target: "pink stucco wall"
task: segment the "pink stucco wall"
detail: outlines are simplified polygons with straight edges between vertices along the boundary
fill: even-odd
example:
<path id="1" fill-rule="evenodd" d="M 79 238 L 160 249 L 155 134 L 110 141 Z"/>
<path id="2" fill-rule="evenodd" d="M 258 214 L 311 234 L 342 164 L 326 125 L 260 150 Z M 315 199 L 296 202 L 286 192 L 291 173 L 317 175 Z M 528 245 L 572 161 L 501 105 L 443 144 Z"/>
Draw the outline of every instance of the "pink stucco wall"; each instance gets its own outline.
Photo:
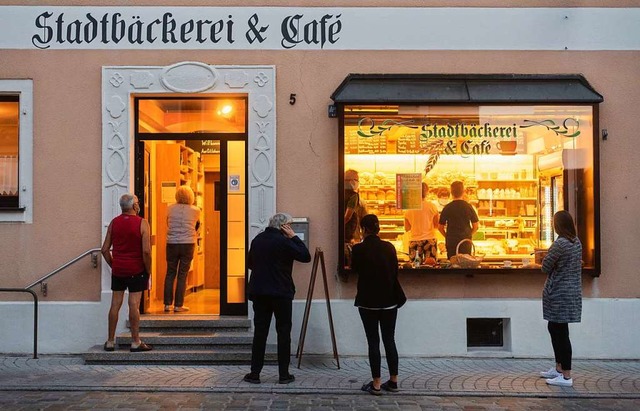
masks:
<path id="1" fill-rule="evenodd" d="M 640 297 L 640 277 L 637 273 L 640 264 L 636 244 L 640 234 L 640 221 L 636 218 L 640 195 L 638 187 L 640 164 L 635 158 L 637 143 L 637 108 L 640 104 L 640 52 L 512 51 L 161 51 L 46 51 L 0 50 L 0 79 L 34 79 L 34 224 L 0 224 L 0 286 L 23 286 L 84 251 L 101 244 L 101 67 L 106 66 L 165 66 L 181 61 L 198 61 L 213 65 L 274 64 L 277 75 L 277 210 L 311 218 L 311 249 L 322 247 L 325 253 L 332 298 L 351 298 L 354 293 L 354 281 L 339 284 L 334 278 L 338 248 L 338 120 L 326 117 L 331 94 L 349 73 L 519 73 L 538 74 L 581 73 L 606 100 L 600 107 L 600 127 L 608 129 L 609 139 L 601 143 L 601 196 L 602 276 L 596 280 L 585 278 L 585 296 L 604 297 Z M 425 276 L 413 274 L 403 278 L 410 298 L 538 297 L 544 280 L 541 275 L 499 275 L 468 277 L 446 274 Z M 92 270 L 88 260 L 51 281 L 48 300 L 100 300 L 100 270 Z M 474 6 L 556 6 L 558 2 L 550 1 L 474 2 Z M 295 275 L 300 299 L 307 287 L 310 265 L 297 265 Z M 333 6 L 390 6 L 388 1 L 321 2 Z M 214 5 L 209 2 L 185 1 L 139 1 L 138 5 Z M 301 3 L 288 1 L 267 2 L 247 0 L 234 5 L 290 5 Z M 429 6 L 457 6 L 469 4 L 464 1 L 429 1 Z M 564 2 L 563 6 L 598 6 L 598 1 Z M 397 1 L 392 6 L 423 6 L 425 1 Z M 617 7 L 639 5 L 638 1 L 615 2 Z M 297 93 L 297 103 L 293 106 L 288 103 L 290 93 Z M 0 5 L 31 3 L 0 0 Z M 129 4 L 115 1 L 102 1 L 102 5 Z M 67 5 L 84 5 L 83 1 L 66 1 Z"/>

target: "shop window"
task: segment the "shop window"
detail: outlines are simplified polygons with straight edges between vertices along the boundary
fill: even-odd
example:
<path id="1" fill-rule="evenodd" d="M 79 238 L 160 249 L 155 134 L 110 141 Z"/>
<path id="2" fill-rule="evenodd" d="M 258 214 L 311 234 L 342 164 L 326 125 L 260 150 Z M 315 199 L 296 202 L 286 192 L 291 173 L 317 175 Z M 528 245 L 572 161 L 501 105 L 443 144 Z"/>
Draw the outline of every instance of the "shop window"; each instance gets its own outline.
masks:
<path id="1" fill-rule="evenodd" d="M 0 80 L 0 221 L 32 222 L 32 92 L 32 80 Z"/>
<path id="2" fill-rule="evenodd" d="M 380 220 L 380 236 L 395 245 L 401 269 L 456 267 L 448 258 L 446 241 L 435 225 L 425 219 L 408 229 L 404 219 L 413 211 L 428 208 L 441 212 L 444 206 L 452 201 L 451 188 L 455 180 L 463 183 L 463 199 L 470 204 L 478 220 L 478 229 L 473 236 L 473 248 L 465 251 L 483 259 L 478 268 L 539 269 L 540 258 L 556 237 L 552 224 L 552 215 L 565 208 L 574 217 L 583 247 L 584 268 L 594 268 L 596 259 L 595 209 L 594 110 L 592 105 L 539 105 L 415 106 L 387 105 L 344 105 L 343 110 L 343 170 L 345 174 L 342 210 L 345 214 L 344 247 L 344 268 L 349 268 L 349 247 L 362 239 L 357 227 L 357 218 L 366 213 L 377 214 Z M 416 258 L 409 245 L 434 238 L 433 258 Z M 355 218 L 346 214 L 353 208 L 353 187 L 357 187 L 358 210 Z M 423 200 L 422 182 L 427 185 Z"/>

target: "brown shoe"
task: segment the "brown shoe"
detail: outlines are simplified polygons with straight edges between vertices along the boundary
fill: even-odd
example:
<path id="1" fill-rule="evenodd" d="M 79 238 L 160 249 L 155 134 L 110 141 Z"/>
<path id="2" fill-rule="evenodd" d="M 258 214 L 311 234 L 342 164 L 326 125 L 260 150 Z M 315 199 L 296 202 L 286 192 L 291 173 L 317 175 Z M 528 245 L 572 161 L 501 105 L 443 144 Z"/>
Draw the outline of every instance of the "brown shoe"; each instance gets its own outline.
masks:
<path id="1" fill-rule="evenodd" d="M 143 352 L 150 351 L 153 349 L 152 346 L 149 345 L 143 342 L 141 342 L 139 346 L 135 348 L 133 347 L 130 348 L 130 352 Z"/>

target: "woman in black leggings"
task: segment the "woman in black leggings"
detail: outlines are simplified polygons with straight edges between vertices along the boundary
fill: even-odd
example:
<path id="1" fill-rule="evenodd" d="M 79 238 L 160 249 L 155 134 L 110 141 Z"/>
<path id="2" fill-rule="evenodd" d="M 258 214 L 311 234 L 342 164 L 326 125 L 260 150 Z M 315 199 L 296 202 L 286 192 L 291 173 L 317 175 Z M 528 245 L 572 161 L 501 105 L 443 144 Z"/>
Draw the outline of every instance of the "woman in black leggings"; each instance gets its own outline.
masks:
<path id="1" fill-rule="evenodd" d="M 374 395 L 380 395 L 383 390 L 393 392 L 398 391 L 398 355 L 395 343 L 395 328 L 398 309 L 406 302 L 406 298 L 398 280 L 398 264 L 395 247 L 391 243 L 381 240 L 378 235 L 380 229 L 378 218 L 371 214 L 363 217 L 360 224 L 364 232 L 364 239 L 362 243 L 354 245 L 352 256 L 352 268 L 358 275 L 357 293 L 354 305 L 358 307 L 363 324 L 368 344 L 368 352 L 373 381 L 363 385 L 362 390 Z M 381 384 L 381 368 L 380 337 L 378 329 L 380 329 L 390 375 L 389 381 Z"/>
<path id="2" fill-rule="evenodd" d="M 581 283 L 582 263 L 582 246 L 577 236 L 575 226 L 571 215 L 566 211 L 560 211 L 555 214 L 553 219 L 554 229 L 559 238 L 552 244 L 542 262 L 542 272 L 548 275 L 543 292 L 543 318 L 548 321 L 548 327 L 554 352 L 556 366 L 539 374 L 546 379 L 546 384 L 561 386 L 573 386 L 571 371 L 572 348 L 569 336 L 569 323 L 580 322 L 582 307 L 582 287 Z"/>

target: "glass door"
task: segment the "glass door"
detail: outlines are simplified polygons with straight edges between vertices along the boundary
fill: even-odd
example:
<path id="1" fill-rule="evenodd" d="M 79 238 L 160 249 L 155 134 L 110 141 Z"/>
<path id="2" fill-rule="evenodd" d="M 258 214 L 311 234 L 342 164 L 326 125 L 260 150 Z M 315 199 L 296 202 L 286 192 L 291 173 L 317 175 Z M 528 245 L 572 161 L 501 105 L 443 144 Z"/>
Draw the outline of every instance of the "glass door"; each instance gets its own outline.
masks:
<path id="1" fill-rule="evenodd" d="M 221 314 L 232 315 L 247 315 L 247 309 L 245 289 L 247 281 L 247 236 L 246 211 L 247 205 L 246 174 L 247 170 L 246 153 L 246 144 L 244 140 L 230 140 L 221 142 L 222 148 L 221 153 L 222 187 L 224 204 L 221 215 L 221 219 L 226 222 L 226 230 L 223 229 L 221 245 L 221 255 L 226 254 L 226 259 L 222 259 L 221 274 Z"/>
<path id="2" fill-rule="evenodd" d="M 191 308 L 189 314 L 247 315 L 247 305 L 245 296 L 246 272 L 247 230 L 246 218 L 247 198 L 245 185 L 247 171 L 246 150 L 247 128 L 247 96 L 231 95 L 217 95 L 213 97 L 172 97 L 140 96 L 135 98 L 135 190 L 140 199 L 144 216 L 152 222 L 153 265 L 155 274 L 151 291 L 145 297 L 144 312 L 162 313 L 164 284 L 166 268 L 167 209 L 174 201 L 175 191 L 181 185 L 191 186 L 195 196 L 195 205 L 202 210 L 196 252 L 188 272 L 185 305 Z"/>

